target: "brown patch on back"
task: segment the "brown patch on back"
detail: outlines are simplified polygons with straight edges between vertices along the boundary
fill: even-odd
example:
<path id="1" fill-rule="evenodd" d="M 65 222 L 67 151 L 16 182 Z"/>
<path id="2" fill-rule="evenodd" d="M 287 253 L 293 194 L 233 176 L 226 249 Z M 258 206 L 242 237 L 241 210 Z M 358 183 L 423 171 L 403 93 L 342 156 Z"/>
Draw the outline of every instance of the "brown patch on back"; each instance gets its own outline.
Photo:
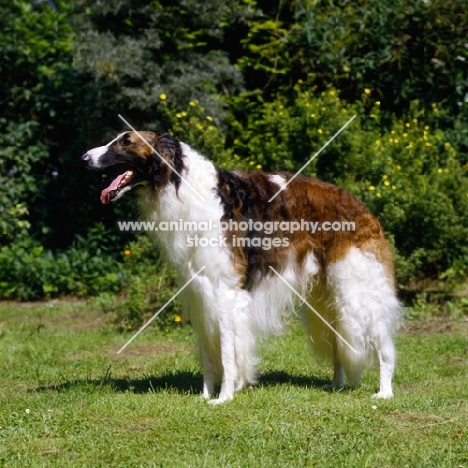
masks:
<path id="1" fill-rule="evenodd" d="M 355 222 L 355 231 L 347 231 L 321 230 L 314 233 L 302 230 L 293 233 L 279 230 L 270 235 L 252 230 L 245 232 L 239 230 L 227 232 L 232 248 L 235 268 L 242 278 L 242 288 L 251 289 L 262 277 L 271 273 L 268 267 L 272 266 L 278 271 L 282 271 L 292 253 L 299 268 L 303 266 L 308 255 L 313 252 L 318 259 L 323 270 L 329 265 L 344 258 L 352 246 L 371 253 L 383 264 L 389 277 L 393 279 L 393 264 L 391 250 L 378 220 L 350 193 L 333 185 L 316 179 L 298 176 L 270 202 L 268 201 L 278 190 L 278 185 L 270 180 L 271 175 L 258 171 L 250 173 L 240 172 L 229 172 L 220 170 L 218 192 L 225 209 L 224 221 L 231 219 L 238 222 L 251 220 L 268 221 L 300 221 L 317 222 L 321 228 L 325 222 Z M 232 245 L 240 237 L 275 237 L 288 240 L 290 246 L 266 249 Z M 293 176 L 288 173 L 278 173 L 288 181 Z"/>

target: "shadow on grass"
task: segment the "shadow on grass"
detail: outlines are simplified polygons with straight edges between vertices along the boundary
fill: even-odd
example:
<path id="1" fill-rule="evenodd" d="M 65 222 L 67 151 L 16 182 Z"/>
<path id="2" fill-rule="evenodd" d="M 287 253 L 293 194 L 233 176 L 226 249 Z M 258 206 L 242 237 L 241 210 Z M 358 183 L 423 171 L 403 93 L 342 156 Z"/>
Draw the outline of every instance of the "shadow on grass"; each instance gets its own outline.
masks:
<path id="1" fill-rule="evenodd" d="M 202 373 L 186 371 L 178 371 L 171 373 L 167 373 L 160 376 L 150 376 L 139 379 L 125 378 L 113 378 L 108 370 L 105 376 L 100 379 L 84 379 L 68 380 L 62 383 L 53 385 L 43 385 L 29 391 L 33 392 L 56 391 L 66 391 L 78 388 L 84 388 L 88 387 L 97 388 L 110 388 L 119 393 L 129 392 L 134 394 L 157 393 L 169 390 L 184 394 L 200 394 L 202 389 L 203 380 Z M 270 371 L 260 375 L 259 381 L 257 386 L 262 387 L 268 387 L 279 386 L 287 384 L 299 387 L 321 387 L 330 381 L 316 378 L 312 376 L 298 375 L 292 375 L 286 372 L 280 371 Z"/>

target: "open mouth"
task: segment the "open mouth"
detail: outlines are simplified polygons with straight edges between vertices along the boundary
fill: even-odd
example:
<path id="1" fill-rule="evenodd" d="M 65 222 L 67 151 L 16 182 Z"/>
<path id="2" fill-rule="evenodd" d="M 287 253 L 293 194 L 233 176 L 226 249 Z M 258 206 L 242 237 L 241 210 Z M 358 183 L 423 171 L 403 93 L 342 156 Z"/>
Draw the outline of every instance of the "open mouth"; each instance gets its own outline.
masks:
<path id="1" fill-rule="evenodd" d="M 116 199 L 122 192 L 125 188 L 131 189 L 135 178 L 135 173 L 133 169 L 129 169 L 127 165 L 126 167 L 115 168 L 117 173 L 118 173 L 117 177 L 113 178 L 113 179 L 109 186 L 102 190 L 101 194 L 100 199 L 103 204 L 108 204 Z"/>

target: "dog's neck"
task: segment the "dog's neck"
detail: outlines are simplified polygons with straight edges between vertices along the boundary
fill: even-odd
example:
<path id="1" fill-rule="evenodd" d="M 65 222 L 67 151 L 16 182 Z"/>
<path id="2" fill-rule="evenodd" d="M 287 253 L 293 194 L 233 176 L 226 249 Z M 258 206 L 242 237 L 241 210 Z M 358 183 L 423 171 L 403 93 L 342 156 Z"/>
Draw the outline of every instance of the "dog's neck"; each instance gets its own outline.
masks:
<path id="1" fill-rule="evenodd" d="M 178 189 L 171 183 L 157 191 L 148 187 L 139 187 L 139 201 L 141 216 L 148 221 L 153 221 L 159 224 L 163 222 L 167 225 L 171 222 L 185 222 L 190 221 L 199 223 L 212 221 L 212 224 L 217 225 L 224 213 L 219 196 L 217 194 L 218 174 L 214 165 L 186 144 L 180 143 L 184 154 L 184 162 L 185 168 L 181 174 L 183 179 Z M 149 234 L 159 244 L 166 253 L 173 264 L 180 269 L 186 264 L 191 254 L 186 239 L 194 233 L 173 229 L 163 230 L 159 229 Z M 213 231 L 204 233 L 208 236 L 218 236 L 217 226 Z"/>
<path id="2" fill-rule="evenodd" d="M 139 188 L 139 199 L 140 211 L 144 219 L 154 221 L 178 221 L 179 219 L 196 221 L 207 220 L 213 213 L 214 207 L 219 209 L 220 201 L 217 192 L 218 175 L 215 166 L 185 143 L 180 143 L 183 151 L 185 168 L 182 173 L 182 181 L 177 191 L 173 183 L 169 183 L 164 187 L 156 191 L 148 186 Z"/>

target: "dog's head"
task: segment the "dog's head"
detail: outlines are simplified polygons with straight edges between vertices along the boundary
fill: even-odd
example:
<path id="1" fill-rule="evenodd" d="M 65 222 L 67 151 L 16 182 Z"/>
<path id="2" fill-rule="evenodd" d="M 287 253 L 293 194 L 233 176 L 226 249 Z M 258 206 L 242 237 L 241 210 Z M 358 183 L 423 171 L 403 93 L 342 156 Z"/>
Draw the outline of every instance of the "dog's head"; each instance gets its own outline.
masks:
<path id="1" fill-rule="evenodd" d="M 81 158 L 91 168 L 110 170 L 112 182 L 101 192 L 101 202 L 105 204 L 118 199 L 126 192 L 137 185 L 146 185 L 155 190 L 159 190 L 168 183 L 173 183 L 178 190 L 180 182 L 180 175 L 184 168 L 182 151 L 179 142 L 168 135 L 144 131 L 138 132 L 129 131 L 121 134 L 116 138 L 106 145 L 89 150 Z"/>

